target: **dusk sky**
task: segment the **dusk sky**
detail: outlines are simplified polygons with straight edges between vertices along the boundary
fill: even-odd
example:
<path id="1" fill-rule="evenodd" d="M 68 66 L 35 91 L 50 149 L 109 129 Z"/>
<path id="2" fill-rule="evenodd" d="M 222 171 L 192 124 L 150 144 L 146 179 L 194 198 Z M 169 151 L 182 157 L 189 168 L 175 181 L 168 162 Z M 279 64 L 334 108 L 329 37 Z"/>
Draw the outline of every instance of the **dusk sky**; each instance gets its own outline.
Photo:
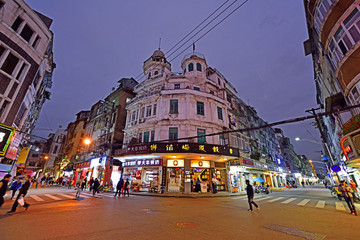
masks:
<path id="1" fill-rule="evenodd" d="M 117 81 L 124 77 L 136 77 L 141 73 L 143 63 L 158 47 L 161 38 L 161 49 L 166 52 L 225 1 L 211 0 L 184 0 L 180 1 L 158 0 L 119 1 L 115 0 L 97 1 L 93 0 L 79 1 L 26 0 L 29 6 L 53 19 L 51 29 L 54 33 L 54 58 L 57 66 L 54 71 L 51 100 L 45 103 L 36 127 L 44 130 L 50 128 L 54 131 L 62 124 L 65 129 L 68 123 L 75 120 L 75 114 L 81 110 L 89 110 L 92 105 L 109 94 L 112 88 L 117 86 Z M 196 52 L 204 53 L 208 65 L 219 70 L 237 89 L 239 97 L 256 109 L 260 117 L 269 122 L 273 122 L 307 115 L 306 110 L 317 106 L 315 99 L 315 87 L 313 76 L 311 56 L 304 57 L 303 43 L 308 37 L 303 2 L 284 0 L 271 1 L 265 0 L 250 0 L 212 31 L 196 43 Z M 305 154 L 311 159 L 320 160 L 321 145 L 304 141 L 294 142 L 295 137 L 320 141 L 319 133 L 310 125 L 311 121 L 279 126 L 292 141 L 298 154 Z M 192 52 L 191 47 L 172 62 L 172 72 L 181 72 L 180 64 L 185 54 Z M 35 135 L 46 136 L 52 131 L 36 130 Z M 209 27 L 185 45 L 189 45 L 209 29 Z M 224 16 L 244 1 L 238 0 Z M 182 51 L 179 51 L 167 60 L 170 60 Z M 215 23 L 224 18 L 219 16 Z M 226 6 L 233 2 L 228 0 Z"/>

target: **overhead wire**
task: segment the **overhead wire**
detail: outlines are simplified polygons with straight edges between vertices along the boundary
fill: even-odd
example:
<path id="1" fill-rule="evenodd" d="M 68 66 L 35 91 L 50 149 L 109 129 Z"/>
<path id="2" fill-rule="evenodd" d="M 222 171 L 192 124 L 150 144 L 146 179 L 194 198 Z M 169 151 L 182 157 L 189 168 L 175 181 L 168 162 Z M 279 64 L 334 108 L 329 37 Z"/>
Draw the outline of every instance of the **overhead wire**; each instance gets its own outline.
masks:
<path id="1" fill-rule="evenodd" d="M 193 42 L 193 44 L 197 42 L 220 24 L 230 16 L 236 11 L 249 1 L 250 0 L 246 0 L 242 3 L 236 8 L 232 11 L 216 24 L 206 32 L 200 37 Z M 168 62 L 171 62 L 186 51 L 186 50 L 192 46 L 192 44 L 191 44 L 182 51 Z"/>

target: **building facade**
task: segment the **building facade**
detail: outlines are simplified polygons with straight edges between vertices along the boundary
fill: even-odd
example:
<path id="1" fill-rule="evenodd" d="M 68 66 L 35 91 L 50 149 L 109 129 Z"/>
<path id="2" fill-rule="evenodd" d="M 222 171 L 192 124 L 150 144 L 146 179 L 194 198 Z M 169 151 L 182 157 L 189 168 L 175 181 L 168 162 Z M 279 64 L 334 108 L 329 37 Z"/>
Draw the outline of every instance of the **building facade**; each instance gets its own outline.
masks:
<path id="1" fill-rule="evenodd" d="M 14 142 L 12 152 L 19 152 L 20 148 L 18 143 L 25 143 L 24 137 L 30 135 L 34 127 L 34 123 L 38 119 L 41 108 L 46 99 L 49 99 L 50 93 L 48 89 L 52 86 L 52 73 L 54 68 L 52 47 L 53 39 L 53 34 L 49 28 L 53 20 L 32 9 L 22 0 L 5 0 L 0 3 L 1 20 L 0 27 L 0 123 L 12 127 L 21 132 L 17 137 L 17 143 Z M 16 157 L 5 157 L 2 161 L 8 162 L 8 160 L 15 161 L 17 154 L 12 154 Z"/>
<path id="2" fill-rule="evenodd" d="M 345 106 L 359 104 L 360 61 L 360 0 L 344 0 L 340 1 L 332 0 L 323 0 L 319 1 L 311 0 L 304 2 L 309 38 L 304 44 L 306 55 L 311 54 L 313 59 L 314 77 L 317 94 L 317 101 L 324 111 L 332 111 Z M 343 127 L 352 116 L 359 114 L 359 108 L 355 108 L 351 112 L 339 114 L 335 113 L 323 118 L 322 128 L 333 159 L 332 164 L 339 164 L 345 171 L 347 167 L 353 172 L 352 166 L 344 156 L 344 152 L 341 148 L 340 143 L 343 136 L 349 132 L 344 133 Z M 351 177 L 360 184 L 359 175 Z M 347 173 L 340 178 L 348 179 Z"/>

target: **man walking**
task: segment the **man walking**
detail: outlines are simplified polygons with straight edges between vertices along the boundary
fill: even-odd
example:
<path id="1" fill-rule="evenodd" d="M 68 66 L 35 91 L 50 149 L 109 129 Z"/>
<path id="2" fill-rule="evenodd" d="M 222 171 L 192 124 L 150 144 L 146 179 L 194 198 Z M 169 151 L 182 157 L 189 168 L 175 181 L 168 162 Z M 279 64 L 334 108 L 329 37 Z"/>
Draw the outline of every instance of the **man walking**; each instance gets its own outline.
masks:
<path id="1" fill-rule="evenodd" d="M 118 195 L 119 198 L 121 195 L 121 191 L 124 184 L 124 182 L 122 178 L 121 178 L 117 184 L 116 188 L 116 192 L 114 197 L 116 197 Z"/>
<path id="2" fill-rule="evenodd" d="M 253 200 L 254 196 L 253 188 L 250 184 L 249 180 L 246 180 L 247 187 L 246 188 L 248 199 L 249 207 L 248 211 L 253 211 L 252 205 L 254 205 L 257 209 L 259 212 L 260 208 Z"/>
<path id="3" fill-rule="evenodd" d="M 342 192 L 342 196 L 345 200 L 346 201 L 351 212 L 351 214 L 355 214 L 353 215 L 357 216 L 357 214 L 353 201 L 352 189 L 347 185 L 346 185 L 345 181 L 341 181 L 340 186 L 339 184 L 338 190 Z"/>
<path id="4" fill-rule="evenodd" d="M 7 188 L 9 180 L 10 180 L 11 176 L 10 174 L 6 174 L 2 180 L 0 182 L 0 208 L 3 205 L 4 201 L 4 196 L 6 193 Z"/>
<path id="5" fill-rule="evenodd" d="M 11 210 L 7 213 L 13 213 L 15 212 L 18 205 L 18 199 L 21 197 L 25 197 L 30 186 L 30 176 L 28 175 L 27 174 L 25 178 L 25 182 L 22 186 L 19 191 L 19 193 L 13 205 Z M 23 207 L 27 210 L 30 205 L 24 201 L 24 205 Z"/>
<path id="6" fill-rule="evenodd" d="M 97 178 L 95 178 L 95 180 L 93 184 L 93 195 L 94 197 L 96 193 L 99 193 L 98 187 L 99 189 L 100 184 Z"/>
<path id="7" fill-rule="evenodd" d="M 22 186 L 21 180 L 20 177 L 17 181 L 13 182 L 12 186 L 11 184 L 11 189 L 13 193 L 12 194 L 11 200 L 12 198 L 13 200 L 13 196 L 14 197 L 17 190 Z"/>
<path id="8" fill-rule="evenodd" d="M 123 197 L 125 198 L 125 194 L 127 193 L 129 198 L 129 189 L 130 185 L 129 187 L 130 184 L 128 179 L 126 179 L 126 181 L 124 185 L 124 193 Z"/>

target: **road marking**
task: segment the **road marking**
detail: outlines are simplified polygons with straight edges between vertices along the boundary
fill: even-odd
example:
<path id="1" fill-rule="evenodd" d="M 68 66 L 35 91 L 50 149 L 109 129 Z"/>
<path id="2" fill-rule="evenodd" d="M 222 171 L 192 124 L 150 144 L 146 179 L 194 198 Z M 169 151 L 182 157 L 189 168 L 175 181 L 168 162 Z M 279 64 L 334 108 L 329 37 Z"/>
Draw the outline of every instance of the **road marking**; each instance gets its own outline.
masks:
<path id="1" fill-rule="evenodd" d="M 246 196 L 242 196 L 240 197 L 236 197 L 232 199 L 244 199 L 248 197 Z"/>
<path id="2" fill-rule="evenodd" d="M 287 204 L 297 199 L 295 198 L 291 198 L 287 200 L 286 200 L 280 203 Z"/>
<path id="3" fill-rule="evenodd" d="M 356 203 L 354 203 L 355 206 L 357 210 L 360 210 L 360 204 Z"/>
<path id="4" fill-rule="evenodd" d="M 29 195 L 30 197 L 37 201 L 43 201 L 45 200 L 35 195 Z"/>
<path id="5" fill-rule="evenodd" d="M 80 194 L 80 198 L 83 197 L 85 198 L 89 198 L 93 197 L 92 194 L 86 193 L 82 193 Z"/>
<path id="6" fill-rule="evenodd" d="M 74 199 L 75 197 L 70 195 L 64 194 L 59 194 L 62 196 L 66 197 L 70 199 Z"/>
<path id="7" fill-rule="evenodd" d="M 265 198 L 255 199 L 258 201 L 260 201 L 271 198 L 273 197 L 263 197 Z"/>
<path id="8" fill-rule="evenodd" d="M 274 202 L 278 200 L 285 198 L 283 197 L 279 197 L 271 200 L 266 201 L 268 202 Z"/>
<path id="9" fill-rule="evenodd" d="M 324 208 L 325 207 L 325 203 L 326 201 L 319 200 L 316 206 L 314 207 L 319 208 Z"/>
<path id="10" fill-rule="evenodd" d="M 345 211 L 345 208 L 342 202 L 335 202 L 336 208 L 336 210 L 343 211 Z"/>
<path id="11" fill-rule="evenodd" d="M 302 206 L 306 205 L 310 200 L 311 199 L 304 199 L 304 200 L 297 204 L 297 205 Z"/>
<path id="12" fill-rule="evenodd" d="M 53 196 L 49 194 L 43 194 L 46 196 L 54 200 L 62 200 L 60 198 Z"/>

